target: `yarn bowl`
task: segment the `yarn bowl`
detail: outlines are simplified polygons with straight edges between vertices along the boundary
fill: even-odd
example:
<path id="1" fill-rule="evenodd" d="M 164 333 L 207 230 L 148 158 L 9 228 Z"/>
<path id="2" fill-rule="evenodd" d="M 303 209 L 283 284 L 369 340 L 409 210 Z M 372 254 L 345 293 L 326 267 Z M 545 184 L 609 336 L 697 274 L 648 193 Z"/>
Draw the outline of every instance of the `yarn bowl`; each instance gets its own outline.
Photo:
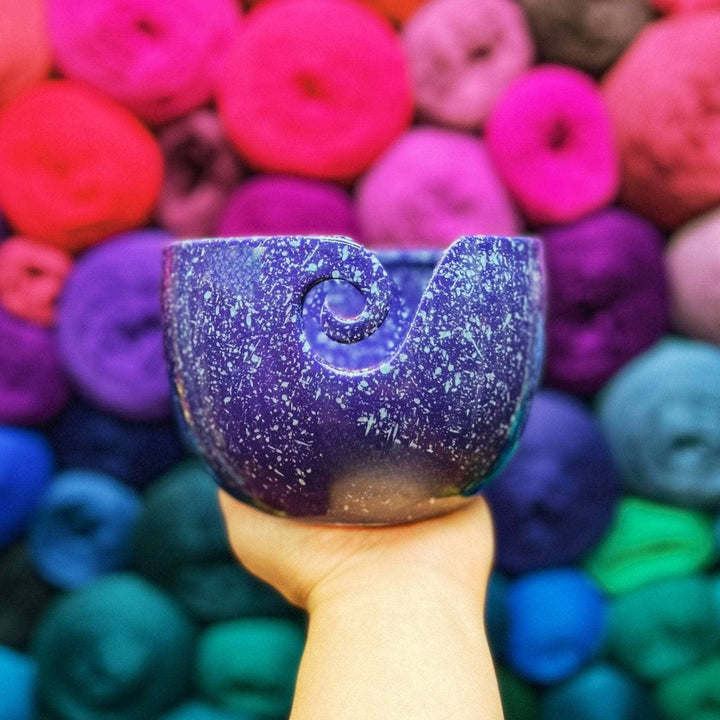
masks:
<path id="1" fill-rule="evenodd" d="M 165 247 L 162 298 L 165 347 L 180 422 L 221 487 L 238 499 L 275 515 L 328 524 L 380 525 L 404 523 L 443 514 L 461 505 L 506 463 L 517 444 L 543 365 L 544 281 L 541 241 L 527 237 L 462 236 L 444 251 L 388 251 L 373 253 L 343 235 L 186 239 Z"/>

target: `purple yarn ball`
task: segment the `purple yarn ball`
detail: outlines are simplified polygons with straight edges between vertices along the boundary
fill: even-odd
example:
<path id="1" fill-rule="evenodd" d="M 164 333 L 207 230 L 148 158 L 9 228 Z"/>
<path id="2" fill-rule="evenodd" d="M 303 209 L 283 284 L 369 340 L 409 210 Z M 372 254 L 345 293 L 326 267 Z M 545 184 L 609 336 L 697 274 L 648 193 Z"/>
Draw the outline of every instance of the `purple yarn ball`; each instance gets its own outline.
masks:
<path id="1" fill-rule="evenodd" d="M 547 338 L 545 376 L 546 385 L 580 396 L 591 396 L 621 367 L 664 335 L 669 325 L 669 301 L 663 255 L 664 236 L 659 229 L 643 218 L 625 209 L 615 207 L 602 210 L 575 223 L 545 228 L 540 233 L 544 241 L 548 286 Z"/>

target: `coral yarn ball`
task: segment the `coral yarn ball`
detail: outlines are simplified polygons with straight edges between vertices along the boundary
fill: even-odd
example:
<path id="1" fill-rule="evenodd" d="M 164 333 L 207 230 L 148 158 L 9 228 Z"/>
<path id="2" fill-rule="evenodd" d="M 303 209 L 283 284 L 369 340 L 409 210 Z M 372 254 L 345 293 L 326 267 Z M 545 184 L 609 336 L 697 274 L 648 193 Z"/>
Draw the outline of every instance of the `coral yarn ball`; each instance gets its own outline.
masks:
<path id="1" fill-rule="evenodd" d="M 352 0 L 274 0 L 258 5 L 249 13 L 219 83 L 217 97 L 221 119 L 241 155 L 258 170 L 348 181 L 364 171 L 410 123 L 413 107 L 411 87 L 401 42 L 388 21 L 371 9 Z"/>
<path id="2" fill-rule="evenodd" d="M 70 80 L 49 80 L 36 85 L 7 105 L 0 114 L 0 208 L 20 234 L 50 243 L 71 252 L 77 252 L 113 233 L 143 225 L 149 217 L 159 193 L 163 174 L 162 156 L 156 140 L 137 118 L 124 108 L 88 87 Z"/>
<path id="3" fill-rule="evenodd" d="M 720 65 L 720 10 L 672 15 L 652 23 L 643 30 L 602 80 L 602 93 L 611 118 L 618 145 L 622 167 L 621 203 L 665 229 L 673 230 L 694 217 L 720 204 L 720 76 L 716 70 Z"/>

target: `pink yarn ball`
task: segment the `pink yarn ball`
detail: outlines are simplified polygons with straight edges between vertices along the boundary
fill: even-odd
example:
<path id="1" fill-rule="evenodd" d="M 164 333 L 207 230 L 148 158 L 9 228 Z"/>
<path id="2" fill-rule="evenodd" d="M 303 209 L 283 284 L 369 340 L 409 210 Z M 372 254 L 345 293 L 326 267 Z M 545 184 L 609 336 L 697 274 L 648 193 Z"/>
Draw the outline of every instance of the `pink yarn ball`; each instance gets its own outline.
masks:
<path id="1" fill-rule="evenodd" d="M 66 76 L 89 83 L 111 98 L 128 107 L 146 121 L 160 123 L 176 118 L 210 99 L 218 70 L 237 31 L 240 15 L 238 7 L 233 0 L 174 0 L 170 2 L 146 0 L 48 0 L 48 23 L 58 65 Z"/>
<path id="2" fill-rule="evenodd" d="M 692 220 L 678 229 L 671 237 L 665 252 L 665 260 L 670 290 L 671 320 L 676 330 L 691 337 L 720 345 L 720 207 Z"/>
<path id="3" fill-rule="evenodd" d="M 402 37 L 412 75 L 416 105 L 423 114 L 439 123 L 458 128 L 478 128 L 482 126 L 495 101 L 510 81 L 527 69 L 533 60 L 533 43 L 521 8 L 511 0 L 431 0 L 412 15 L 402 30 Z"/>
<path id="4" fill-rule="evenodd" d="M 409 124 L 413 109 L 409 77 L 401 44 L 388 21 L 366 6 L 351 0 L 269 0 L 255 7 L 248 15 L 219 84 L 218 101 L 220 114 L 230 137 L 242 155 L 253 167 L 267 172 L 286 173 L 336 180 L 351 180 L 366 169 Z"/>
<path id="5" fill-rule="evenodd" d="M 451 130 L 429 127 L 419 127 L 410 130 L 393 145 L 363 177 L 357 187 L 356 204 L 362 237 L 366 245 L 374 247 L 418 249 L 442 249 L 464 234 L 514 235 L 521 227 L 518 215 L 491 164 L 482 141 L 470 135 Z"/>
<path id="6" fill-rule="evenodd" d="M 616 196 L 619 186 L 619 164 L 609 117 L 598 88 L 592 78 L 578 70 L 564 66 L 548 64 L 535 67 L 514 81 L 498 101 L 486 124 L 486 137 L 488 149 L 502 179 L 525 216 L 535 225 L 570 222 L 610 204 Z"/>

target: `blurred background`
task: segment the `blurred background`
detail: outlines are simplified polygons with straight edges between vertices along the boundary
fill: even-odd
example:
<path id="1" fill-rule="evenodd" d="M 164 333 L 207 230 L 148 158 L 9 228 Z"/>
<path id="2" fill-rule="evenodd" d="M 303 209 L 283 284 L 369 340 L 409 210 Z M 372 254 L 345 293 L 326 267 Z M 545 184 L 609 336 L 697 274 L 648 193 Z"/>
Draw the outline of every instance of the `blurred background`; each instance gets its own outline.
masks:
<path id="1" fill-rule="evenodd" d="M 172 239 L 236 235 L 344 234 L 371 248 L 442 249 L 463 234 L 532 234 L 544 239 L 548 287 L 546 351 L 542 382 L 516 455 L 485 490 L 496 524 L 497 554 L 486 614 L 507 720 L 714 720 L 720 711 L 720 0 L 265 0 L 245 5 L 229 0 L 0 0 L 0 720 L 281 720 L 288 716 L 306 617 L 236 564 L 228 549 L 213 481 L 177 431 L 162 346 L 160 307 L 161 250 Z"/>

